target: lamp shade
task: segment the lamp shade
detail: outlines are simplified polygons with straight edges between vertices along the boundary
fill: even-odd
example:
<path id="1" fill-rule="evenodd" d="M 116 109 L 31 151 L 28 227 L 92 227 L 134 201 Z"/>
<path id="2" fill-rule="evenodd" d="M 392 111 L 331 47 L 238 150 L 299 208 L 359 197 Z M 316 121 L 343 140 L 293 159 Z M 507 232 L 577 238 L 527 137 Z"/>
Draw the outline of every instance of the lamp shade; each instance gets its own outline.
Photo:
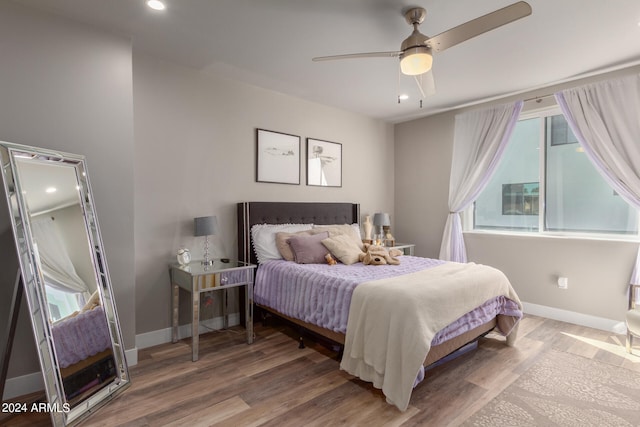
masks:
<path id="1" fill-rule="evenodd" d="M 194 219 L 194 236 L 205 236 L 212 235 L 216 234 L 218 226 L 216 216 L 208 216 L 206 217 L 198 217 Z"/>
<path id="2" fill-rule="evenodd" d="M 433 60 L 430 48 L 422 46 L 418 46 L 410 48 L 403 52 L 403 55 L 400 64 L 402 73 L 406 75 L 419 75 L 427 72 L 431 69 Z"/>
<path id="3" fill-rule="evenodd" d="M 390 226 L 390 217 L 388 213 L 375 213 L 374 215 L 373 222 L 375 226 Z"/>

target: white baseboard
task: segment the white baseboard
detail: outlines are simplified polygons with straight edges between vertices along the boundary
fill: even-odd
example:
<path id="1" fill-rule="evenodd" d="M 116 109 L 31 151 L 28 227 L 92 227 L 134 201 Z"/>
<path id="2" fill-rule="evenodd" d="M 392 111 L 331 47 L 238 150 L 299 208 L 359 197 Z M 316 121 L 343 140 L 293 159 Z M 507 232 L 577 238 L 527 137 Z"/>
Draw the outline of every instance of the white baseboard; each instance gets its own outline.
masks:
<path id="1" fill-rule="evenodd" d="M 172 341 L 172 327 L 136 335 L 136 349 L 142 349 L 170 342 Z M 223 329 L 223 316 L 200 321 L 199 333 L 205 333 L 211 330 Z M 179 326 L 178 331 L 178 339 L 181 339 L 191 337 L 191 324 L 188 324 Z M 235 326 L 240 324 L 240 313 L 233 313 L 228 315 L 229 326 Z"/>
<path id="2" fill-rule="evenodd" d="M 137 364 L 138 362 L 138 348 L 137 346 L 135 347 L 130 349 L 126 349 L 125 352 L 125 357 L 128 366 L 133 366 Z"/>
<path id="3" fill-rule="evenodd" d="M 588 315 L 556 308 L 523 302 L 523 309 L 525 313 L 542 317 L 588 327 L 618 334 L 622 334 L 626 333 L 626 328 L 623 322 L 615 320 Z"/>

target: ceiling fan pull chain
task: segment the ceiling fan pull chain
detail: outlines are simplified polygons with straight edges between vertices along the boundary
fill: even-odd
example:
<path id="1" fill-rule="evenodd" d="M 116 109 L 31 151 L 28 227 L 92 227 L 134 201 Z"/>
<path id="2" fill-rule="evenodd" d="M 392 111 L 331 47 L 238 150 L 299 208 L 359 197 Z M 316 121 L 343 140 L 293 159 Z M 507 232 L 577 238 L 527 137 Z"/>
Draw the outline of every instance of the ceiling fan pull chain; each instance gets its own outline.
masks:
<path id="1" fill-rule="evenodd" d="M 413 76 L 416 83 L 420 92 L 421 96 L 422 99 L 426 98 L 426 94 L 424 89 L 423 86 L 423 78 L 424 74 L 419 75 Z"/>
<path id="2" fill-rule="evenodd" d="M 400 67 L 398 65 L 398 70 L 397 89 L 397 96 L 398 98 L 397 101 L 399 105 L 401 103 L 401 99 L 400 96 L 401 95 L 400 91 L 401 75 Z"/>

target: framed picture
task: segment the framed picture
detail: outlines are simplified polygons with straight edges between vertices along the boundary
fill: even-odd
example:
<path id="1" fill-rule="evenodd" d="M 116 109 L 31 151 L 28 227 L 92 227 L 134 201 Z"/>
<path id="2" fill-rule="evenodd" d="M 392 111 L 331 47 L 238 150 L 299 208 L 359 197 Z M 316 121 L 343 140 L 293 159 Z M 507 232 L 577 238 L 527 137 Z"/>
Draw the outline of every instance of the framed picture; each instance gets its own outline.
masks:
<path id="1" fill-rule="evenodd" d="M 278 183 L 300 185 L 300 137 L 293 135 L 260 129 L 257 129 L 256 178 L 257 182 Z"/>
<path id="2" fill-rule="evenodd" d="M 309 138 L 307 138 L 307 186 L 342 187 L 342 144 L 338 143 Z"/>

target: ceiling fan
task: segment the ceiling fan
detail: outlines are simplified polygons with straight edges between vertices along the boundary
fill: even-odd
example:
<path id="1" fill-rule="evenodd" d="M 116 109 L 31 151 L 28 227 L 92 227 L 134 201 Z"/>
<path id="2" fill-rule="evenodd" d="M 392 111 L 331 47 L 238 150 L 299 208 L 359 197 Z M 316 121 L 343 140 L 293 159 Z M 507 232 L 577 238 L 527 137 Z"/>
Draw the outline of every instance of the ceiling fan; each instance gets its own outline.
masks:
<path id="1" fill-rule="evenodd" d="M 441 52 L 460 43 L 509 23 L 530 15 L 532 11 L 531 7 L 526 1 L 520 1 L 452 28 L 433 37 L 429 37 L 421 33 L 418 29 L 419 25 L 423 22 L 426 15 L 426 9 L 419 7 L 410 8 L 404 14 L 407 23 L 414 28 L 412 34 L 403 41 L 399 51 L 359 53 L 317 57 L 311 59 L 315 61 L 321 61 L 358 58 L 385 57 L 400 58 L 400 69 L 403 74 L 415 77 L 424 99 L 425 92 L 418 78 L 431 70 L 433 60 L 432 56 L 433 52 Z M 432 79 L 430 72 L 428 77 Z"/>

